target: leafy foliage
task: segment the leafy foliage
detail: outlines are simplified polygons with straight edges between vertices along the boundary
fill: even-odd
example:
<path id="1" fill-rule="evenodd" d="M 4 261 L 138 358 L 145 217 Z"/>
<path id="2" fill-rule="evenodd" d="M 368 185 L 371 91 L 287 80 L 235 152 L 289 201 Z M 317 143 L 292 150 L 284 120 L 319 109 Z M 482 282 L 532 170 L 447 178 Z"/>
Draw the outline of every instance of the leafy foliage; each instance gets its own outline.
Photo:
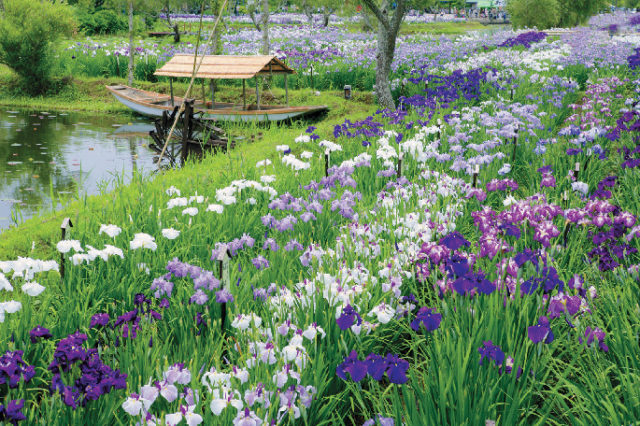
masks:
<path id="1" fill-rule="evenodd" d="M 511 17 L 512 22 L 515 28 L 532 27 L 536 27 L 540 29 L 550 28 L 556 25 L 560 19 L 560 7 L 557 0 L 510 0 L 507 6 L 507 9 Z"/>
<path id="2" fill-rule="evenodd" d="M 74 20 L 71 8 L 62 2 L 51 0 L 36 2 L 29 0 L 4 0 L 4 11 L 0 16 L 0 63 L 4 63 L 14 70 L 20 77 L 26 91 L 32 94 L 40 94 L 47 90 L 51 83 L 51 59 L 52 53 L 51 44 L 61 36 L 72 32 L 74 28 Z"/>
<path id="3" fill-rule="evenodd" d="M 559 25 L 562 27 L 571 27 L 585 22 L 588 18 L 597 13 L 600 9 L 605 7 L 608 3 L 604 0 L 558 0 L 560 8 L 560 16 Z"/>
<path id="4" fill-rule="evenodd" d="M 113 34 L 126 31 L 128 27 L 128 24 L 125 16 L 117 14 L 115 11 L 107 9 L 108 10 L 101 10 L 94 13 L 90 13 L 84 10 L 77 13 L 77 17 L 79 25 L 79 29 L 89 35 L 100 34 Z"/>

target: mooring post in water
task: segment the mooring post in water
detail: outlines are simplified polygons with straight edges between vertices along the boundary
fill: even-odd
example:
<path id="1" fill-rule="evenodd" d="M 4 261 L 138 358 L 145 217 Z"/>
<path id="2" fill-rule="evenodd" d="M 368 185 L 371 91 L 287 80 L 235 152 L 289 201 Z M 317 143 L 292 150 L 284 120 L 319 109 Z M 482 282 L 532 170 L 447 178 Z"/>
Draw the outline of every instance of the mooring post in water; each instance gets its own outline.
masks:
<path id="1" fill-rule="evenodd" d="M 246 81 L 244 78 L 242 81 L 242 90 L 243 106 L 243 110 L 246 110 Z"/>
<path id="2" fill-rule="evenodd" d="M 172 83 L 173 79 L 174 78 L 170 77 L 169 78 L 170 91 L 171 103 L 172 108 L 174 105 L 174 96 L 173 85 Z"/>
<path id="3" fill-rule="evenodd" d="M 71 218 L 65 217 L 61 224 L 61 240 L 65 240 L 67 228 L 73 227 L 72 223 L 70 219 Z M 61 252 L 60 265 L 60 274 L 62 278 L 64 278 L 65 272 L 65 254 Z"/>

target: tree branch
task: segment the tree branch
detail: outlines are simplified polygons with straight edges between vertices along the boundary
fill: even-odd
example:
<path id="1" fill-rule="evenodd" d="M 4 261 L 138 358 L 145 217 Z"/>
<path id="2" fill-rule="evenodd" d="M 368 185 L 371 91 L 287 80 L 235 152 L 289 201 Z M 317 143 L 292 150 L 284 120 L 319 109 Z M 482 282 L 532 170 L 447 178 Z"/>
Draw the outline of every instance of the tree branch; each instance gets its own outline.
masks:
<path id="1" fill-rule="evenodd" d="M 391 30 L 391 27 L 389 21 L 385 15 L 376 4 L 373 0 L 362 0 L 362 1 L 376 17 L 379 22 L 384 26 L 387 31 Z"/>
<path id="2" fill-rule="evenodd" d="M 391 23 L 392 31 L 397 34 L 406 11 L 406 0 L 397 0 L 397 6 L 392 18 Z"/>

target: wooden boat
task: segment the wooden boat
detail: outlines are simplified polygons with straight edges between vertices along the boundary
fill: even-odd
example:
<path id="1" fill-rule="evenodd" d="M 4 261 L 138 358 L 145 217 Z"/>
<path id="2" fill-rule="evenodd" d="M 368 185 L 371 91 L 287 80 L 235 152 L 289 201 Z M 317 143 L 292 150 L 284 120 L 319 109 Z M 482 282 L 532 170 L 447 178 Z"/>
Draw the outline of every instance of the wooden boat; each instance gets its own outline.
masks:
<path id="1" fill-rule="evenodd" d="M 207 79 L 243 79 L 243 99 L 242 104 L 216 102 L 212 84 L 210 84 L 212 101 L 194 100 L 194 111 L 202 113 L 202 118 L 220 121 L 232 121 L 255 122 L 280 121 L 315 114 L 327 110 L 327 106 L 288 106 L 288 96 L 287 75 L 296 73 L 274 56 L 228 56 L 206 55 L 196 77 Z M 107 85 L 106 88 L 123 104 L 140 114 L 152 117 L 161 117 L 164 111 L 171 112 L 176 105 L 181 105 L 184 99 L 173 95 L 173 78 L 178 77 L 191 78 L 194 61 L 194 55 L 180 54 L 175 56 L 155 73 L 155 75 L 170 77 L 170 95 L 137 89 L 124 85 Z M 286 106 L 260 105 L 259 75 L 284 74 L 285 80 Z M 246 100 L 246 80 L 254 77 L 256 85 L 256 103 L 247 105 Z"/>

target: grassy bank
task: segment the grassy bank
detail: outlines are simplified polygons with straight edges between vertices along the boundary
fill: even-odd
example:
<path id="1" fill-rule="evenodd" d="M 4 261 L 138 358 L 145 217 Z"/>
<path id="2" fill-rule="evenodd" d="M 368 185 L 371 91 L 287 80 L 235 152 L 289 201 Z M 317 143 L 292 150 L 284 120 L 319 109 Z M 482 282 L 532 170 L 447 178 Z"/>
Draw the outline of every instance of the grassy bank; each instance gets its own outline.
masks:
<path id="1" fill-rule="evenodd" d="M 110 84 L 126 84 L 126 79 L 114 77 L 107 78 L 87 77 L 75 77 L 56 93 L 44 96 L 32 97 L 21 94 L 17 77 L 11 70 L 4 65 L 0 65 L 0 105 L 18 108 L 33 109 L 72 110 L 77 111 L 131 114 L 131 110 L 115 99 L 104 86 Z M 374 99 L 370 92 L 354 92 L 351 101 L 345 101 L 341 91 L 321 91 L 319 95 L 312 89 L 289 90 L 289 100 L 291 105 L 326 105 L 331 108 L 327 118 L 340 117 L 346 114 L 361 113 L 371 110 Z M 242 88 L 234 86 L 220 86 L 216 94 L 216 100 L 224 102 L 242 103 Z M 285 91 L 278 87 L 261 92 L 261 103 L 285 104 Z M 146 90 L 168 94 L 170 90 L 168 81 L 155 82 L 135 81 L 135 87 Z M 211 96 L 207 85 L 204 89 L 201 82 L 196 82 L 191 93 L 191 97 L 202 98 Z M 174 82 L 174 94 L 181 97 L 187 91 L 188 81 Z M 254 91 L 247 88 L 247 103 L 255 102 Z"/>
<path id="2" fill-rule="evenodd" d="M 204 191 L 210 186 L 220 186 L 229 171 L 241 164 L 254 164 L 262 158 L 264 152 L 273 152 L 275 146 L 292 140 L 311 124 L 318 128 L 317 133 L 329 140 L 334 124 L 347 117 L 353 120 L 364 118 L 376 109 L 372 94 L 355 92 L 352 99 L 348 101 L 344 99 L 341 92 L 323 92 L 318 96 L 311 90 L 290 90 L 290 104 L 295 105 L 327 105 L 330 111 L 318 121 L 273 124 L 268 127 L 243 124 L 225 126 L 231 134 L 247 136 L 246 141 L 227 154 L 212 155 L 197 163 L 190 163 L 180 170 L 173 170 L 137 180 L 129 185 L 122 184 L 115 191 L 136 194 L 142 185 L 159 190 L 181 182 L 187 187 L 194 185 Z M 74 224 L 81 225 L 86 218 L 93 217 L 96 212 L 102 211 L 114 201 L 113 192 L 97 196 L 90 196 L 72 201 L 61 210 L 45 212 L 1 233 L 0 244 L 0 259 L 15 258 L 19 256 L 50 258 L 55 255 L 55 245 L 60 235 L 60 223 L 64 217 L 71 217 Z M 0 106 L 37 110 L 69 110 L 134 116 L 132 112 L 113 97 L 103 86 L 112 83 L 126 83 L 123 79 L 81 78 L 74 79 L 70 85 L 58 94 L 52 96 L 31 98 L 24 96 L 15 97 L 11 94 L 16 86 L 15 77 L 5 69 L 0 73 Z M 218 99 L 231 102 L 241 101 L 241 89 L 236 87 L 220 87 Z M 137 87 L 162 93 L 169 93 L 169 83 L 136 82 Z M 263 94 L 263 102 L 284 103 L 284 90 L 274 89 Z M 181 95 L 187 90 L 187 82 L 173 84 L 176 95 Z M 201 86 L 196 86 L 195 95 L 200 97 Z M 251 135 L 261 135 L 252 142 Z"/>

